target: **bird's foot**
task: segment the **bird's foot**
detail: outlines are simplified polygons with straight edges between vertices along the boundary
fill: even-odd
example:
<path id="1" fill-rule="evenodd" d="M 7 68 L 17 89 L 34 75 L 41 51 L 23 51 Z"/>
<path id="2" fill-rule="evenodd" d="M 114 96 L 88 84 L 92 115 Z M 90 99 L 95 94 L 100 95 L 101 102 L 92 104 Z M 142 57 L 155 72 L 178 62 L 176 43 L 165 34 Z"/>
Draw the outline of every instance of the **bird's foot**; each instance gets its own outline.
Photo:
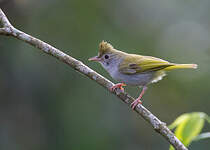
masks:
<path id="1" fill-rule="evenodd" d="M 141 100 L 144 94 L 147 89 L 147 88 L 148 87 L 144 86 L 138 98 L 132 102 L 130 106 L 131 106 L 131 107 L 134 111 L 135 108 L 138 104 L 142 104 L 142 101 Z"/>
<path id="2" fill-rule="evenodd" d="M 132 102 L 131 105 L 130 105 L 133 110 L 135 109 L 135 108 L 138 104 L 142 104 L 142 101 L 138 98 Z"/>
<path id="3" fill-rule="evenodd" d="M 123 92 L 124 92 L 124 90 L 123 86 L 126 86 L 126 84 L 122 83 L 118 83 L 116 84 L 110 88 L 110 91 L 114 91 L 117 87 L 118 88 Z"/>

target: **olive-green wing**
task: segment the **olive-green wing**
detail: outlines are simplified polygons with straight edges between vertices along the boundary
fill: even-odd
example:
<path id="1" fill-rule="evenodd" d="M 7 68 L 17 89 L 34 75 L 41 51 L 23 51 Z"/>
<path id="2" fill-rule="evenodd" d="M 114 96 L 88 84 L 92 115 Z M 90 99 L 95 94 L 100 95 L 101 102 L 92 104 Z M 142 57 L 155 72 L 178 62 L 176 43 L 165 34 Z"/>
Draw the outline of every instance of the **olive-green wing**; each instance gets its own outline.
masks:
<path id="1" fill-rule="evenodd" d="M 119 71 L 122 73 L 127 74 L 135 74 L 142 73 L 150 71 L 155 71 L 163 69 L 167 67 L 175 65 L 172 63 L 168 63 L 170 62 L 161 59 L 149 56 L 144 56 L 132 54 L 130 54 L 120 63 L 119 67 Z"/>

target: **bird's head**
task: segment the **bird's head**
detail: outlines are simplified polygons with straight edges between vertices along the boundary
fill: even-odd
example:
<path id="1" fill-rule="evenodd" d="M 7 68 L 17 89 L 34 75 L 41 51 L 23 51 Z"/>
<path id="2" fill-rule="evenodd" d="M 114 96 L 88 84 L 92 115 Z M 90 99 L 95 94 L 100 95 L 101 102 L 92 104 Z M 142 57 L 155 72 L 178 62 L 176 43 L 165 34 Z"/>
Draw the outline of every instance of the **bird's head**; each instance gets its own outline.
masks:
<path id="1" fill-rule="evenodd" d="M 110 43 L 103 41 L 99 44 L 99 50 L 98 55 L 88 59 L 90 60 L 88 61 L 95 61 L 101 63 L 105 68 L 111 66 L 115 65 L 118 61 L 119 62 L 124 55 L 123 55 L 124 53 L 115 49 L 114 48 Z"/>

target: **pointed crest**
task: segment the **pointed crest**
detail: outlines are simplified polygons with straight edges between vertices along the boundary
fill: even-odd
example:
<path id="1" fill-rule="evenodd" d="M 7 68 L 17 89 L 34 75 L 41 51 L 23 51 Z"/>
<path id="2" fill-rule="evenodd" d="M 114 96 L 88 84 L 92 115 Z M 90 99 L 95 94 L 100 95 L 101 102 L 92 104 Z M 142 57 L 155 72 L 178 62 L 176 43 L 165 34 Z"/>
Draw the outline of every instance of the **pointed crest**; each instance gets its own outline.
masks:
<path id="1" fill-rule="evenodd" d="M 113 46 L 107 42 L 103 41 L 99 44 L 99 57 L 106 53 L 110 52 L 114 50 Z"/>

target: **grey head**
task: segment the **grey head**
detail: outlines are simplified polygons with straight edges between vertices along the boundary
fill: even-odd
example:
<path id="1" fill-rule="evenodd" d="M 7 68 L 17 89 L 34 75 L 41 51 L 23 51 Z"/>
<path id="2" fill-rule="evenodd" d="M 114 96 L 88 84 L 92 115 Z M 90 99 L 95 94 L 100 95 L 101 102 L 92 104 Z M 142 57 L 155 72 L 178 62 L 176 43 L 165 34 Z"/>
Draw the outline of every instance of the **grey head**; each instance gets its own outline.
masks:
<path id="1" fill-rule="evenodd" d="M 113 48 L 114 47 L 110 44 L 106 42 L 102 41 L 99 45 L 99 50 L 98 55 L 89 59 L 91 61 L 96 61 L 100 63 L 107 72 L 109 72 L 112 77 L 113 72 L 117 71 L 118 69 L 119 64 L 122 60 L 123 57 L 125 53 L 117 50 Z"/>

